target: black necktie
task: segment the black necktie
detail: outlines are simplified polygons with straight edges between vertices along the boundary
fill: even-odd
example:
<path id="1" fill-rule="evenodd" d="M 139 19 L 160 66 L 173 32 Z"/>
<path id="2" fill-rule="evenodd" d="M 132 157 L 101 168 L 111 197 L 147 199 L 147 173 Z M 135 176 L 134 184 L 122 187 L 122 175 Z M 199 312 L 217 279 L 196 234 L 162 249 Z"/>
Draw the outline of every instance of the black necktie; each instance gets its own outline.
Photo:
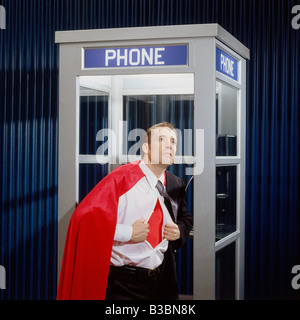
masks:
<path id="1" fill-rule="evenodd" d="M 160 180 L 158 180 L 156 187 L 158 190 L 161 196 L 162 196 L 168 200 L 171 204 L 174 217 L 176 223 L 177 219 L 178 204 L 177 206 L 177 204 L 168 194 Z"/>

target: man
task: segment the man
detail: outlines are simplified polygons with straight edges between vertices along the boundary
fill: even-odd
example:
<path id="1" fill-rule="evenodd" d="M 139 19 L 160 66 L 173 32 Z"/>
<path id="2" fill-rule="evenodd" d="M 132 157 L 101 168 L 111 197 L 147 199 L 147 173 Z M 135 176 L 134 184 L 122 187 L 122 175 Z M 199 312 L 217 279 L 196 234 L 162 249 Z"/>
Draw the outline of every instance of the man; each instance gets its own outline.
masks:
<path id="1" fill-rule="evenodd" d="M 171 124 L 165 122 L 156 125 L 148 129 L 142 145 L 142 161 L 125 165 L 116 169 L 99 183 L 80 204 L 72 216 L 68 230 L 57 298 L 64 299 L 178 299 L 174 251 L 184 244 L 192 227 L 192 218 L 187 209 L 184 198 L 185 190 L 182 180 L 165 170 L 174 162 L 176 150 L 177 137 L 175 129 Z"/>

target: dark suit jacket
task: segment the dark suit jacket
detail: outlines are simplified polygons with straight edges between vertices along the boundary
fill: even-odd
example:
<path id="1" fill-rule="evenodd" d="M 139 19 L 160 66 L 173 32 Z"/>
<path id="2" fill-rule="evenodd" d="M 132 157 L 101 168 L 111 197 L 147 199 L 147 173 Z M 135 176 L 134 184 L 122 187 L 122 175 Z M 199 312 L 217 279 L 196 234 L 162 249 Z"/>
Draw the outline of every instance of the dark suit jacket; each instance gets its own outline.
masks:
<path id="1" fill-rule="evenodd" d="M 181 234 L 181 238 L 175 241 L 169 241 L 169 246 L 167 251 L 166 251 L 161 274 L 160 283 L 160 295 L 157 299 L 165 299 L 169 300 L 178 299 L 177 277 L 176 266 L 174 251 L 184 245 L 188 237 L 193 225 L 193 219 L 187 208 L 185 198 L 185 186 L 182 180 L 178 177 L 166 170 L 166 188 L 167 192 L 172 199 L 178 204 L 178 209 L 177 220 L 176 222 L 172 210 L 171 205 L 169 201 L 165 199 L 165 203 L 170 213 L 171 217 L 176 224 L 177 222 Z"/>

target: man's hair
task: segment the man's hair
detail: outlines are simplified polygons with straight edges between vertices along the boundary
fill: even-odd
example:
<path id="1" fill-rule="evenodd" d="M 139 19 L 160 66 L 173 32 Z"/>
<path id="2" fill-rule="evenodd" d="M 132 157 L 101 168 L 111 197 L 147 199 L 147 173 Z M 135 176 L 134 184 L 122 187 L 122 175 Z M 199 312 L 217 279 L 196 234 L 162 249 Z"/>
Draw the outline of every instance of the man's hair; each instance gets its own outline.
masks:
<path id="1" fill-rule="evenodd" d="M 167 127 L 174 131 L 177 137 L 177 133 L 174 126 L 171 123 L 167 122 L 162 122 L 154 125 L 147 129 L 147 130 L 144 136 L 143 135 L 142 144 L 142 145 L 146 142 L 151 150 L 151 134 L 152 130 L 163 127 Z M 142 147 L 141 149 L 141 154 L 142 158 L 144 157 L 144 153 Z"/>

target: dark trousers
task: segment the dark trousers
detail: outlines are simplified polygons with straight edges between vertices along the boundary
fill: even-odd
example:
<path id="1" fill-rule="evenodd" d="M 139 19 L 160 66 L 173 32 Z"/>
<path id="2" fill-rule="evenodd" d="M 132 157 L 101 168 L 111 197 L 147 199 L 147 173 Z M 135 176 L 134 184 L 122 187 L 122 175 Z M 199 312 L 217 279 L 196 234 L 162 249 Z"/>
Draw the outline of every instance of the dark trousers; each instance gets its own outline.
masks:
<path id="1" fill-rule="evenodd" d="M 129 266 L 117 267 L 111 266 L 110 268 L 108 280 L 106 296 L 106 300 L 155 300 L 159 295 L 160 269 L 159 267 L 153 271 L 142 268 Z"/>

